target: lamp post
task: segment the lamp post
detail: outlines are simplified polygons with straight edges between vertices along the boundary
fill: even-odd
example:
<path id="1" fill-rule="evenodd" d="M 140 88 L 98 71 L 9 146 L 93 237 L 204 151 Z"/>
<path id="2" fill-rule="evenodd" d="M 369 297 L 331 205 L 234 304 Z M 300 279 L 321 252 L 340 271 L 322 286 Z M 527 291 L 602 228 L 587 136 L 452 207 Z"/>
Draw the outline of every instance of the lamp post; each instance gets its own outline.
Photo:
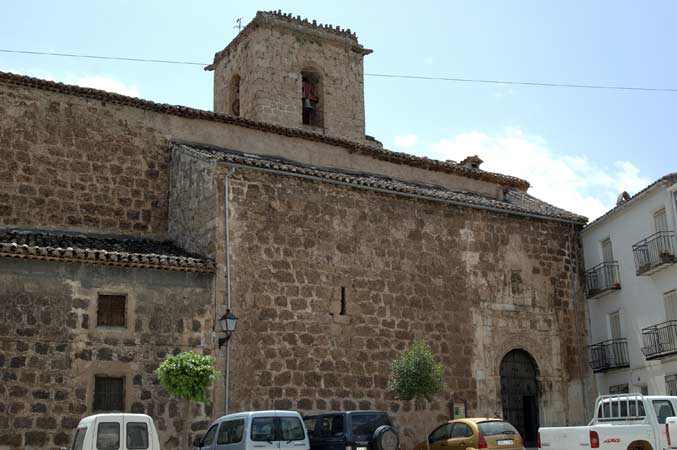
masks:
<path id="1" fill-rule="evenodd" d="M 230 361 L 230 340 L 236 329 L 238 318 L 232 313 L 230 309 L 227 309 L 226 313 L 218 320 L 222 330 L 225 334 L 225 336 L 218 339 L 219 349 L 226 343 L 226 359 L 225 382 L 224 414 L 228 415 L 229 403 L 229 383 Z"/>

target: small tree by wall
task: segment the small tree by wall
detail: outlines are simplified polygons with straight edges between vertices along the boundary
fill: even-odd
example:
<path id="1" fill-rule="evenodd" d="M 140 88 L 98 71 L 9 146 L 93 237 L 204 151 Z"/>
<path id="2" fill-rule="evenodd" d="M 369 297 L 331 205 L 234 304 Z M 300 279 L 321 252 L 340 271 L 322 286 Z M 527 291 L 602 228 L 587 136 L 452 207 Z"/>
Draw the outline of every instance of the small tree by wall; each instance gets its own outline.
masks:
<path id="1" fill-rule="evenodd" d="M 436 361 L 429 345 L 421 341 L 414 341 L 410 346 L 406 348 L 398 358 L 393 361 L 391 368 L 391 374 L 389 387 L 395 394 L 398 399 L 406 401 L 414 400 L 416 409 L 420 409 L 424 401 L 430 401 L 444 389 L 443 378 L 443 366 Z M 427 434 L 424 439 L 429 449 Z"/>
<path id="2" fill-rule="evenodd" d="M 209 386 L 216 380 L 218 374 L 215 367 L 215 356 L 198 354 L 189 351 L 173 355 L 169 355 L 154 372 L 158 378 L 162 387 L 170 394 L 185 401 L 184 419 L 188 425 L 185 429 L 190 430 L 189 410 L 191 401 L 198 403 L 205 403 L 209 401 L 207 394 Z M 187 445 L 192 444 L 186 432 Z"/>

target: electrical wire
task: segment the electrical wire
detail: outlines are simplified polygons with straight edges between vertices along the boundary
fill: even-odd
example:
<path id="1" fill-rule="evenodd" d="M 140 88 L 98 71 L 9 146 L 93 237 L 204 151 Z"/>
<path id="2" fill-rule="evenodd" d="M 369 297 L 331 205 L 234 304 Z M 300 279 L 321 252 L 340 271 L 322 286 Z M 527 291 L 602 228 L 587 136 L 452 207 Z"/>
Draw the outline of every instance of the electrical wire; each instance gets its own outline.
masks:
<path id="1" fill-rule="evenodd" d="M 596 84 L 561 83 L 550 82 L 482 79 L 475 78 L 445 77 L 411 75 L 376 73 L 365 73 L 364 76 L 375 77 L 419 80 L 436 81 L 446 81 L 450 82 L 524 86 L 541 87 L 588 89 L 626 91 L 659 92 L 677 92 L 676 88 L 612 85 Z M 122 61 L 202 66 L 207 66 L 211 63 L 187 61 L 122 57 L 65 53 L 4 49 L 0 49 L 0 52 L 5 53 L 80 58 L 104 60 L 117 60 Z"/>

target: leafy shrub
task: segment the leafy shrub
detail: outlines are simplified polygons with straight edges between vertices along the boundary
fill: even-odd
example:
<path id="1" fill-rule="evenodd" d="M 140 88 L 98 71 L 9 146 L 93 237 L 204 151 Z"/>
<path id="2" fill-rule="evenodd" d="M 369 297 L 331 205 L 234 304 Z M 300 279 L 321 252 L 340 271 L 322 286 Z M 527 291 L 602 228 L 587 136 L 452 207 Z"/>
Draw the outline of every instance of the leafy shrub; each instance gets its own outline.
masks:
<path id="1" fill-rule="evenodd" d="M 166 358 L 154 372 L 158 378 L 162 387 L 169 393 L 179 398 L 194 401 L 200 403 L 207 403 L 207 388 L 217 379 L 217 372 L 215 368 L 215 358 L 210 355 L 201 355 L 189 351 L 180 353 L 175 356 L 171 355 Z"/>
<path id="2" fill-rule="evenodd" d="M 390 383 L 390 388 L 400 400 L 431 400 L 434 396 L 442 391 L 444 387 L 442 376 L 444 367 L 436 361 L 429 345 L 421 341 L 414 341 L 398 358 L 393 361 Z"/>

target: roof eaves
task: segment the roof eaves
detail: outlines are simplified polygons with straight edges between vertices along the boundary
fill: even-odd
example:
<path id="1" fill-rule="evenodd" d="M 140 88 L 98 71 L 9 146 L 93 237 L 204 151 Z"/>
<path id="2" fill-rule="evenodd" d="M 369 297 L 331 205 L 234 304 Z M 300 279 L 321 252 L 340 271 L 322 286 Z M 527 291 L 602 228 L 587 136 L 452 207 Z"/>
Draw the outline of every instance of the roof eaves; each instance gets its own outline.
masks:
<path id="1" fill-rule="evenodd" d="M 200 272 L 209 273 L 214 272 L 215 268 L 213 261 L 188 255 L 178 250 L 167 253 L 163 253 L 156 249 L 152 249 L 147 252 L 124 251 L 122 247 L 131 242 L 147 242 L 138 240 L 92 237 L 90 241 L 83 244 L 89 237 L 85 235 L 69 233 L 41 232 L 7 230 L 0 232 L 0 257 L 93 264 L 97 264 L 122 267 L 157 269 L 190 272 Z M 110 247 L 111 243 L 119 243 L 121 248 L 114 250 L 102 248 L 103 242 Z M 45 240 L 49 244 L 42 244 Z"/>
<path id="2" fill-rule="evenodd" d="M 463 191 L 454 191 L 441 186 L 420 184 L 393 179 L 376 174 L 342 171 L 331 168 L 310 166 L 281 158 L 265 157 L 222 148 L 210 145 L 173 141 L 176 148 L 202 160 L 219 161 L 232 165 L 270 172 L 282 173 L 334 183 L 352 185 L 356 187 L 394 193 L 431 200 L 522 215 L 528 215 L 545 219 L 571 222 L 582 225 L 587 222 L 586 218 L 555 207 L 539 200 L 517 189 L 513 195 L 519 194 L 520 204 L 504 202 L 477 194 Z M 527 202 L 531 207 L 524 206 Z"/>
<path id="3" fill-rule="evenodd" d="M 167 114 L 194 119 L 225 123 L 246 128 L 254 129 L 289 137 L 304 139 L 344 148 L 349 150 L 378 160 L 452 174 L 485 181 L 526 191 L 530 186 L 527 181 L 516 177 L 465 167 L 455 163 L 441 161 L 367 145 L 345 139 L 325 135 L 305 130 L 282 126 L 184 106 L 165 104 L 95 89 L 71 85 L 0 71 L 0 82 L 10 85 L 28 87 L 107 102 Z"/>
<path id="4" fill-rule="evenodd" d="M 649 193 L 662 184 L 667 184 L 671 185 L 677 182 L 677 172 L 664 175 L 636 193 L 627 200 L 617 205 L 605 213 L 588 224 L 583 230 L 584 233 L 590 228 L 598 225 L 625 208 L 635 203 L 640 198 Z"/>

